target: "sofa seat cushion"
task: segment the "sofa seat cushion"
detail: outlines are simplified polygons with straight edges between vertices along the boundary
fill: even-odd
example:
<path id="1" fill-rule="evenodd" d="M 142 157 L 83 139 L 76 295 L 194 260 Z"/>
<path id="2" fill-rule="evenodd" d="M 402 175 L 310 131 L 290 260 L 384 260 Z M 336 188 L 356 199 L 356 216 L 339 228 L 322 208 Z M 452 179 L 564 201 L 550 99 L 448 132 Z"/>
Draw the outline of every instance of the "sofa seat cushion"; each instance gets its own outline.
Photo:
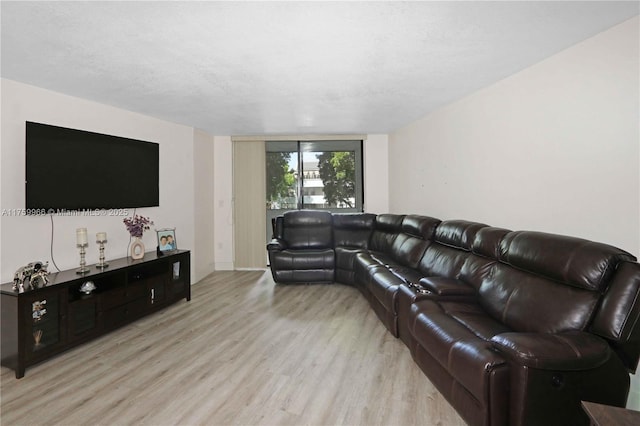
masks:
<path id="1" fill-rule="evenodd" d="M 366 250 L 360 248 L 348 247 L 335 247 L 336 264 L 336 268 L 343 269 L 351 271 L 355 271 L 355 261 L 358 254 L 366 252 Z"/>
<path id="2" fill-rule="evenodd" d="M 418 271 L 418 270 L 406 267 L 400 266 L 390 266 L 389 269 L 392 273 L 400 278 L 404 283 L 409 284 L 409 283 L 414 284 L 418 283 L 423 277 L 423 274 Z"/>
<path id="3" fill-rule="evenodd" d="M 320 249 L 316 250 L 285 250 L 271 253 L 271 267 L 277 270 L 304 270 L 325 269 L 333 271 L 335 263 L 335 255 L 333 249 Z"/>
<path id="4" fill-rule="evenodd" d="M 409 322 L 412 334 L 417 344 L 437 361 L 463 386 L 476 398 L 481 401 L 486 400 L 489 385 L 494 369 L 507 364 L 505 358 L 495 351 L 490 340 L 494 335 L 510 331 L 505 326 L 490 318 L 476 303 L 450 302 L 440 302 L 432 300 L 422 300 L 412 304 Z"/>
<path id="5" fill-rule="evenodd" d="M 383 266 L 387 267 L 399 265 L 391 256 L 385 253 L 377 252 L 373 251 L 369 251 L 366 255 L 371 259 L 371 261 Z"/>
<path id="6" fill-rule="evenodd" d="M 270 252 L 270 256 L 271 268 L 275 281 L 279 283 L 308 283 L 317 282 L 330 283 L 335 281 L 335 257 L 333 249 L 320 249 L 318 250 L 285 250 L 277 252 Z"/>
<path id="7" fill-rule="evenodd" d="M 356 279 L 358 283 L 364 286 L 369 282 L 373 273 L 372 269 L 378 270 L 383 269 L 387 269 L 389 264 L 393 265 L 397 265 L 389 256 L 379 252 L 365 251 L 357 254 L 354 263 L 356 275 Z"/>
<path id="8" fill-rule="evenodd" d="M 345 247 L 339 246 L 335 248 L 336 264 L 336 274 L 335 281 L 341 283 L 351 285 L 356 285 L 355 259 L 358 254 L 366 251 L 365 249 L 354 247 Z"/>

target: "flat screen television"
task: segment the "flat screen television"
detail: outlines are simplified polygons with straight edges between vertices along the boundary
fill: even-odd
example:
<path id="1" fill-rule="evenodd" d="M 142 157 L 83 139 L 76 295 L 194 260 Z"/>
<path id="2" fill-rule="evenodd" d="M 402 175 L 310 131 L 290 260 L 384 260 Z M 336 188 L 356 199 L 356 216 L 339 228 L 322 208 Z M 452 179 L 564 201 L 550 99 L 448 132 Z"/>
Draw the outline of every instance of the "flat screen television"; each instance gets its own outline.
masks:
<path id="1" fill-rule="evenodd" d="M 26 121 L 26 209 L 33 211 L 48 211 L 148 207 L 159 205 L 159 145 L 156 143 L 67 128 Z"/>

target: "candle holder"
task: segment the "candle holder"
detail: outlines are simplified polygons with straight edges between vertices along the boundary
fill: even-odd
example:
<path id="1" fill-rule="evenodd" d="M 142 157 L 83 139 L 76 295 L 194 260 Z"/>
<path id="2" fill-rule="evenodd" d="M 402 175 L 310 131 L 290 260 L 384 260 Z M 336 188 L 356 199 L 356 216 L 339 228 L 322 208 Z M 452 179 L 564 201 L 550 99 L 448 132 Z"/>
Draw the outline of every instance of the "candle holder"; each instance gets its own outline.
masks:
<path id="1" fill-rule="evenodd" d="M 90 271 L 90 269 L 86 267 L 86 263 L 85 256 L 86 252 L 85 249 L 88 245 L 88 243 L 84 243 L 82 244 L 78 243 L 77 246 L 80 250 L 80 268 L 76 270 L 77 275 L 78 274 L 84 274 Z"/>
<path id="2" fill-rule="evenodd" d="M 104 248 L 105 250 L 105 244 L 107 241 L 107 239 L 98 238 L 96 241 L 97 244 L 99 244 L 99 261 L 97 265 L 96 264 L 96 268 L 101 269 L 107 268 L 109 265 L 105 261 Z"/>

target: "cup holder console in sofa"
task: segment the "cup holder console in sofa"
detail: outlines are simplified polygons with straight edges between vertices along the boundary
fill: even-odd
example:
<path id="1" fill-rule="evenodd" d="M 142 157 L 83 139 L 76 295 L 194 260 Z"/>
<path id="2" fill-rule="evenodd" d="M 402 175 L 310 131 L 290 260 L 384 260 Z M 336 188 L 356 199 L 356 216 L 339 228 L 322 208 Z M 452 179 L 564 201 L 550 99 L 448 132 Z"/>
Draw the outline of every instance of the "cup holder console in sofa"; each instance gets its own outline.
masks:
<path id="1" fill-rule="evenodd" d="M 273 278 L 278 283 L 338 282 L 355 286 L 365 297 L 387 329 L 406 344 L 417 364 L 466 422 L 473 425 L 570 425 L 589 424 L 579 403 L 583 400 L 624 407 L 629 393 L 630 373 L 635 373 L 640 355 L 640 266 L 631 254 L 611 246 L 572 237 L 529 231 L 512 231 L 480 223 L 458 220 L 441 221 L 432 217 L 412 215 L 333 214 L 315 211 L 293 211 L 275 219 L 274 239 L 267 245 Z"/>

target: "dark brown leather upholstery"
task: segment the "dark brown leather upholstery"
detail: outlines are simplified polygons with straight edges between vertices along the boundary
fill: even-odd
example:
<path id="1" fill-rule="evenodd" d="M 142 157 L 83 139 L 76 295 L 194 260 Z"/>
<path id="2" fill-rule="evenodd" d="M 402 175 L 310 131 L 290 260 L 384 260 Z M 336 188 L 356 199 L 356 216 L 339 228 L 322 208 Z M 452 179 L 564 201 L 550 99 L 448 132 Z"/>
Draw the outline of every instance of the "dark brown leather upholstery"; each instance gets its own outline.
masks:
<path id="1" fill-rule="evenodd" d="M 633 262 L 623 262 L 618 266 L 618 270 L 604 298 L 593 325 L 593 331 L 601 336 L 621 341 L 638 340 L 640 336 L 640 328 L 633 326 L 640 320 L 640 301 L 636 298 L 640 284 L 640 264 Z"/>
<path id="2" fill-rule="evenodd" d="M 283 283 L 333 282 L 335 278 L 335 254 L 333 246 L 333 240 L 332 217 L 331 213 L 319 211 L 293 211 L 284 213 L 282 223 L 282 237 L 273 239 L 267 246 L 272 274 L 275 281 Z"/>
<path id="3" fill-rule="evenodd" d="M 353 283 L 355 279 L 355 259 L 356 255 L 368 249 L 370 239 L 374 228 L 376 217 L 374 214 L 333 214 L 333 226 L 336 262 L 336 281 L 344 283 Z"/>
<path id="4" fill-rule="evenodd" d="M 393 335 L 398 337 L 397 300 L 397 293 L 400 285 L 407 282 L 409 276 L 414 280 L 420 279 L 419 273 L 416 269 L 425 252 L 430 245 L 440 220 L 430 217 L 414 215 L 402 216 L 380 215 L 376 223 L 376 228 L 372 237 L 372 250 L 375 246 L 379 251 L 361 253 L 356 256 L 356 283 L 368 297 L 369 301 L 377 315 Z M 391 238 L 390 234 L 395 232 L 395 237 Z M 379 250 L 387 250 L 387 255 Z"/>
<path id="5" fill-rule="evenodd" d="M 314 213 L 308 218 L 290 217 L 274 222 L 274 241 L 268 245 L 275 282 L 326 281 L 335 272 L 336 281 L 354 285 L 361 291 L 385 326 L 407 345 L 416 363 L 465 420 L 470 425 L 570 425 L 589 424 L 580 406 L 581 399 L 617 406 L 625 406 L 629 388 L 629 372 L 635 372 L 640 356 L 640 266 L 632 255 L 614 247 L 577 238 L 530 231 L 514 231 L 462 220 L 445 221 L 418 215 L 333 215 L 333 220 Z"/>
<path id="6" fill-rule="evenodd" d="M 359 289 L 368 300 L 371 300 L 371 295 L 369 289 L 368 282 L 370 278 L 369 269 L 373 268 L 380 269 L 384 269 L 386 265 L 393 263 L 391 252 L 392 245 L 395 239 L 400 232 L 403 216 L 391 214 L 377 215 L 369 244 L 368 250 L 363 250 L 356 255 L 354 262 L 354 280 L 353 284 Z"/>

